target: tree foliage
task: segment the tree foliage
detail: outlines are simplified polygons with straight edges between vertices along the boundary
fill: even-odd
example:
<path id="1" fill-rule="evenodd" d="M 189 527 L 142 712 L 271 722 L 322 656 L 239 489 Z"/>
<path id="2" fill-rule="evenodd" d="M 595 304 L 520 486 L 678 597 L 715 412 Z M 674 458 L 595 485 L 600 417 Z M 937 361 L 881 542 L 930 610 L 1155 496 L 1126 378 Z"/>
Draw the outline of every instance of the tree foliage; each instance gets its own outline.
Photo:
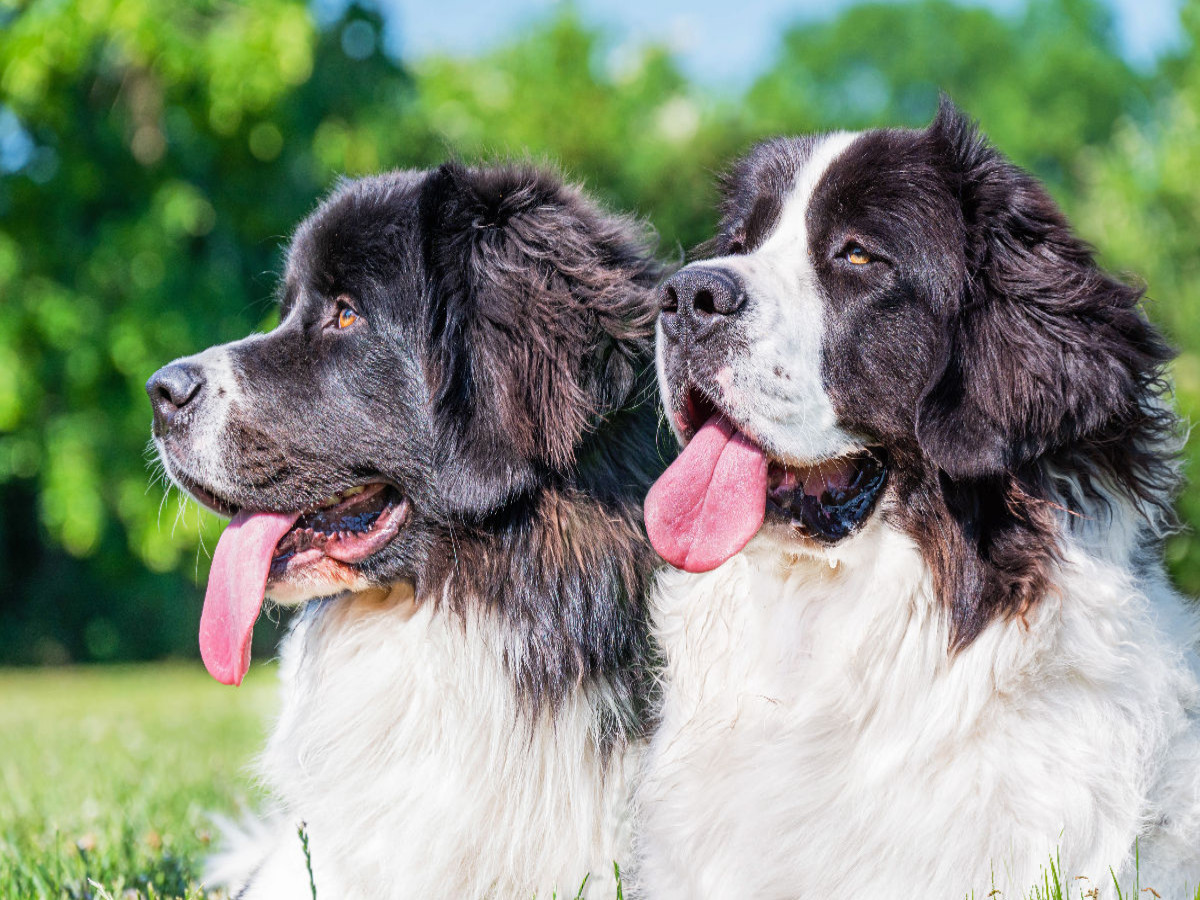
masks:
<path id="1" fill-rule="evenodd" d="M 979 7 L 961 7 L 944 0 L 929 0 L 911 5 L 867 3 L 826 24 L 815 27 L 796 26 L 785 34 L 782 59 L 751 90 L 748 100 L 762 126 L 769 132 L 808 129 L 859 128 L 881 124 L 919 126 L 927 122 L 941 90 L 949 93 L 975 117 L 1007 154 L 1059 188 L 1068 185 L 1081 147 L 1106 141 L 1118 116 L 1144 112 L 1148 82 L 1120 58 L 1108 8 L 1090 0 L 1058 0 L 1031 4 L 1009 19 Z"/>
<path id="2" fill-rule="evenodd" d="M 341 176 L 462 158 L 526 157 L 557 163 L 616 207 L 635 211 L 656 224 L 668 259 L 707 237 L 714 223 L 714 175 L 754 140 L 771 133 L 925 123 L 942 88 L 977 117 L 1002 148 L 1045 179 L 1111 264 L 1145 277 L 1156 314 L 1184 351 L 1176 371 L 1184 410 L 1200 408 L 1200 254 L 1196 250 L 1200 211 L 1200 67 L 1191 52 L 1163 61 L 1153 73 L 1135 71 L 1119 56 L 1107 10 L 1098 0 L 1043 0 L 1009 17 L 940 0 L 854 6 L 826 23 L 796 23 L 782 35 L 777 57 L 745 92 L 733 97 L 694 84 L 661 45 L 623 51 L 570 7 L 479 57 L 398 61 L 384 53 L 379 15 L 353 5 L 323 26 L 296 0 L 47 0 L 19 5 L 0 0 L 0 604 L 0 661 L 131 658 L 191 652 L 207 555 L 220 523 L 168 498 L 146 465 L 149 411 L 141 386 L 155 368 L 170 359 L 271 324 L 280 250 L 291 228 Z M 1172 545 L 1174 572 L 1188 590 L 1200 591 L 1200 547 L 1186 534 Z M 1189 522 L 1200 522 L 1200 492 L 1189 490 L 1180 507 Z M 1200 0 L 1184 11 L 1192 47 L 1200 35 Z"/>
<path id="3" fill-rule="evenodd" d="M 1200 2 L 1193 1 L 1182 9 L 1187 48 L 1161 65 L 1166 89 L 1157 98 L 1152 115 L 1144 119 L 1122 115 L 1108 141 L 1079 153 L 1081 191 L 1067 202 L 1082 232 L 1101 249 L 1104 263 L 1146 286 L 1148 313 L 1164 326 L 1180 354 L 1173 369 L 1177 405 L 1189 424 L 1200 420 L 1200 178 L 1200 74 Z M 1200 594 L 1200 538 L 1195 531 L 1200 522 L 1200 446 L 1193 435 L 1185 454 L 1186 487 L 1178 507 L 1187 529 L 1169 542 L 1168 555 L 1174 576 L 1189 593 Z"/>

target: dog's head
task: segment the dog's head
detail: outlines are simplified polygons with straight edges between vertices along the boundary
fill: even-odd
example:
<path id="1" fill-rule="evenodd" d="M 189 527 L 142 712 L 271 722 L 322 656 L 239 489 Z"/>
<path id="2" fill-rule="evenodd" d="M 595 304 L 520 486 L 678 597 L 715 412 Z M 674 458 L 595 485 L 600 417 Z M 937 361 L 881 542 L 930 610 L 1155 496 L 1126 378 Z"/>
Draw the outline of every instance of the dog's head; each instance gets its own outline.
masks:
<path id="1" fill-rule="evenodd" d="M 149 379 L 156 445 L 170 478 L 206 506 L 233 519 L 214 555 L 200 642 L 211 672 L 223 681 L 240 681 L 248 661 L 250 631 L 265 593 L 280 602 L 295 602 L 407 579 L 432 591 L 434 574 L 452 568 L 456 543 L 523 518 L 519 509 L 550 488 L 593 487 L 608 474 L 613 495 L 636 494 L 649 479 L 649 466 L 629 471 L 604 448 L 604 437 L 636 403 L 639 381 L 650 360 L 657 273 L 642 232 L 628 221 L 604 214 L 581 193 L 532 168 L 472 169 L 450 163 L 434 171 L 396 173 L 345 184 L 299 227 L 288 251 L 278 328 L 171 363 Z"/>
<path id="2" fill-rule="evenodd" d="M 1047 483 L 1053 462 L 1087 490 L 1099 482 L 1150 502 L 1165 503 L 1169 468 L 1156 452 L 1171 418 L 1152 401 L 1168 349 L 1137 308 L 1140 292 L 1103 274 L 1041 185 L 994 150 L 947 100 L 929 128 L 773 140 L 756 147 L 727 178 L 722 222 L 710 258 L 684 267 L 662 288 L 658 362 L 661 388 L 672 424 L 687 448 L 646 501 L 651 536 L 663 556 L 682 567 L 700 571 L 717 566 L 762 531 L 795 552 L 813 552 L 850 538 L 876 514 L 908 529 L 922 547 L 960 643 L 969 640 L 993 614 L 1020 610 L 1042 592 L 1054 541 L 1049 501 L 1062 502 L 1063 489 Z"/>

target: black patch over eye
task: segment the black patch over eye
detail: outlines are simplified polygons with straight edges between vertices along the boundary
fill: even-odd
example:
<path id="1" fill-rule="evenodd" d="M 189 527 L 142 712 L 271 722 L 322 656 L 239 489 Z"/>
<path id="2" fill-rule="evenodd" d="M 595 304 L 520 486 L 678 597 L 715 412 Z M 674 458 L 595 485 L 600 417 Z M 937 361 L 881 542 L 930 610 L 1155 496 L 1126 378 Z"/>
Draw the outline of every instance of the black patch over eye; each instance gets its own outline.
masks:
<path id="1" fill-rule="evenodd" d="M 742 238 L 745 245 L 757 248 L 767 237 L 778 220 L 781 209 L 781 203 L 779 198 L 773 191 L 758 195 L 742 227 Z"/>

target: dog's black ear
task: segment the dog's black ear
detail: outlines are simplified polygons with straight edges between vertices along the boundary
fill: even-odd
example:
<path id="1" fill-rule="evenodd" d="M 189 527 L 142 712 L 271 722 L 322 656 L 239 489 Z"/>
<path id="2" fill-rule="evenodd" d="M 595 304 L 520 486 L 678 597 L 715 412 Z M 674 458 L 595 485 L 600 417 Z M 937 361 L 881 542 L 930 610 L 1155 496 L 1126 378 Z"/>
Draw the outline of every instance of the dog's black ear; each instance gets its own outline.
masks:
<path id="1" fill-rule="evenodd" d="M 1051 452 L 1099 438 L 1116 423 L 1133 421 L 1143 414 L 1149 384 L 1156 380 L 1171 352 L 1137 307 L 1141 292 L 1106 275 L 1096 266 L 1091 249 L 1074 235 L 1053 200 L 1036 180 L 1008 161 L 981 136 L 974 125 L 945 97 L 926 135 L 960 204 L 966 249 L 966 278 L 962 293 L 945 311 L 946 340 L 941 368 L 924 391 L 917 412 L 917 438 L 926 456 L 953 480 L 997 477 Z"/>
<path id="2" fill-rule="evenodd" d="M 569 471 L 584 435 L 629 401 L 638 377 L 652 357 L 653 327 L 657 310 L 653 290 L 659 275 L 645 230 L 629 219 L 606 214 L 582 194 L 547 172 L 526 165 L 476 169 L 449 162 L 429 176 L 422 195 L 426 266 L 430 277 L 429 335 L 437 421 L 445 426 L 440 467 L 448 476 L 447 493 L 454 505 L 471 514 L 486 514 L 535 485 L 540 473 Z"/>

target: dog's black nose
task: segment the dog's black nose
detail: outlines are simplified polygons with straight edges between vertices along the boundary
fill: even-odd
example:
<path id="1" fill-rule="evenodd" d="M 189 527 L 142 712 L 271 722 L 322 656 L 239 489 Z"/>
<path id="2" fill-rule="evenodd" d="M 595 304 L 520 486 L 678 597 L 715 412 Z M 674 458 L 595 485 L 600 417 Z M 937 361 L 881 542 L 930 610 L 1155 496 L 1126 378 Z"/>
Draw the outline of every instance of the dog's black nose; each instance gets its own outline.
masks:
<path id="1" fill-rule="evenodd" d="M 660 301 L 664 327 L 669 331 L 686 329 L 697 339 L 707 336 L 717 326 L 739 312 L 746 304 L 746 294 L 741 282 L 732 271 L 704 266 L 690 266 L 682 269 L 665 282 L 660 290 Z"/>
<path id="2" fill-rule="evenodd" d="M 147 382 L 146 389 L 152 403 L 156 433 L 162 433 L 170 426 L 177 413 L 195 399 L 204 383 L 203 370 L 197 365 L 186 363 L 173 363 L 155 372 Z"/>

